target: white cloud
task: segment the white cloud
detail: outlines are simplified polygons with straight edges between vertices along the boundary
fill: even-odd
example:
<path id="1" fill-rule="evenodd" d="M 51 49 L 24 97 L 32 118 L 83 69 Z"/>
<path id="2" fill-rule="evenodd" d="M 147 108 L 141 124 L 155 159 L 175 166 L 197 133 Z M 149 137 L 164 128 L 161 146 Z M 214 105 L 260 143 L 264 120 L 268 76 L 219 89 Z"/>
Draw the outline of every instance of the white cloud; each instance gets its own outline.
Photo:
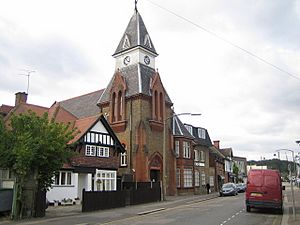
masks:
<path id="1" fill-rule="evenodd" d="M 246 156 L 250 159 L 271 156 L 276 148 L 297 148 L 294 141 L 300 138 L 299 100 L 300 100 L 299 81 L 254 58 L 242 51 L 183 20 L 146 1 L 138 1 L 138 7 L 158 53 L 156 63 L 165 87 L 174 104 L 176 112 L 200 112 L 203 116 L 195 118 L 183 117 L 182 121 L 207 128 L 212 140 L 221 139 L 221 147 L 232 147 L 235 155 Z M 14 92 L 26 91 L 27 83 L 26 77 L 18 75 L 21 69 L 37 70 L 30 78 L 29 103 L 49 106 L 56 100 L 62 100 L 106 87 L 115 69 L 114 60 L 111 56 L 115 50 L 134 10 L 133 0 L 95 1 L 72 1 L 64 0 L 40 1 L 36 0 L 18 1 L 10 0 L 0 6 L 0 104 L 14 104 Z M 259 56 L 293 74 L 300 76 L 299 62 L 300 58 L 299 42 L 300 4 L 296 1 L 252 1 L 248 5 L 243 1 L 221 1 L 217 0 L 203 1 L 192 0 L 188 1 L 167 0 L 163 1 L 151 0 L 170 10 L 217 34 L 221 37 Z"/>

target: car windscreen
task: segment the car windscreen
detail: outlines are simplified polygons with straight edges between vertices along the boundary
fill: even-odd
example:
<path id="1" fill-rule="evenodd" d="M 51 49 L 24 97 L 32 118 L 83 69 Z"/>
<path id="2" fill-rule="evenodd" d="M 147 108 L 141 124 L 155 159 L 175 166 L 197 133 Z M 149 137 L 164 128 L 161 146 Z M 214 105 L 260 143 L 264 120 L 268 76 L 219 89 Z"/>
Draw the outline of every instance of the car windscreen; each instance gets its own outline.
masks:
<path id="1" fill-rule="evenodd" d="M 228 188 L 233 187 L 233 185 L 229 183 L 225 184 L 224 183 L 223 188 Z"/>

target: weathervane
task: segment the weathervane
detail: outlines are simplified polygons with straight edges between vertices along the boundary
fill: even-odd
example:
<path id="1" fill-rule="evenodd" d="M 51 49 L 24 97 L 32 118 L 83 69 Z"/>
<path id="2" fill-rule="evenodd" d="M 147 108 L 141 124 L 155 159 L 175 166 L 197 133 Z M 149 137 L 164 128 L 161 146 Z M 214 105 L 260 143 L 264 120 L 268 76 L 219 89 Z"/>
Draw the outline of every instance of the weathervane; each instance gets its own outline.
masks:
<path id="1" fill-rule="evenodd" d="M 138 0 L 135 0 L 135 11 L 137 12 L 138 11 L 137 8 L 137 4 Z"/>
<path id="2" fill-rule="evenodd" d="M 18 74 L 20 75 L 27 76 L 27 93 L 26 91 L 27 95 L 29 91 L 29 81 L 31 73 L 37 72 L 33 70 L 27 70 L 23 69 L 21 70 L 25 72 L 25 74 Z"/>

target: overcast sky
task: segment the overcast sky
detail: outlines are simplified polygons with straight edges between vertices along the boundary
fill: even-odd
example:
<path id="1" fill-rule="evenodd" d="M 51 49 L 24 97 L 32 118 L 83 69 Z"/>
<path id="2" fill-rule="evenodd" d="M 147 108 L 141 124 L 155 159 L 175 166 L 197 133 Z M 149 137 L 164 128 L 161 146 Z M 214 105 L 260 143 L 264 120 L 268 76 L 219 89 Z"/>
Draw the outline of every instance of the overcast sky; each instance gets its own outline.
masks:
<path id="1" fill-rule="evenodd" d="M 182 116 L 181 121 L 206 128 L 212 140 L 220 140 L 221 148 L 232 147 L 234 155 L 251 159 L 272 158 L 275 151 L 283 148 L 300 151 L 300 147 L 295 144 L 295 140 L 300 140 L 300 28 L 300 1 L 286 0 L 254 0 L 250 1 L 238 0 L 190 0 L 186 1 L 172 0 L 139 0 L 138 7 L 154 45 L 159 55 L 156 59 L 156 64 L 163 83 L 173 103 L 176 113 L 189 112 L 203 114 L 199 117 Z M 134 0 L 111 0 L 107 1 L 93 0 L 28 0 L 24 1 L 8 0 L 1 0 L 0 15 L 0 104 L 14 105 L 15 93 L 27 91 L 27 77 L 20 75 L 26 73 L 21 69 L 37 71 L 30 76 L 28 103 L 50 107 L 54 101 L 59 101 L 101 89 L 106 87 L 114 73 L 115 61 L 112 56 L 134 11 Z M 220 37 L 258 56 L 289 73 L 289 75 L 257 59 L 200 28 L 206 29 Z M 196 26 L 165 10 L 169 10 L 193 22 Z M 285 154 L 280 155 L 285 158 Z"/>

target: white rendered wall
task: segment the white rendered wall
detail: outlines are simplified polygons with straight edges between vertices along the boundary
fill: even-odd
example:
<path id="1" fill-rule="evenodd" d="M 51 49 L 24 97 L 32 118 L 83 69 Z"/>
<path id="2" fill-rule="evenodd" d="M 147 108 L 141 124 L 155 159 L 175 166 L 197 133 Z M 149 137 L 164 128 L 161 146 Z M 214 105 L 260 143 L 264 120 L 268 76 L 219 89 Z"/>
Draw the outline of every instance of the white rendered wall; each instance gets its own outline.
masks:
<path id="1" fill-rule="evenodd" d="M 72 185 L 67 185 L 61 186 L 57 185 L 53 185 L 47 193 L 46 196 L 49 202 L 54 202 L 54 200 L 61 202 L 62 199 L 67 198 L 65 199 L 69 198 L 74 200 L 77 196 L 78 197 L 77 193 L 78 187 L 78 174 L 76 173 L 72 173 Z"/>

